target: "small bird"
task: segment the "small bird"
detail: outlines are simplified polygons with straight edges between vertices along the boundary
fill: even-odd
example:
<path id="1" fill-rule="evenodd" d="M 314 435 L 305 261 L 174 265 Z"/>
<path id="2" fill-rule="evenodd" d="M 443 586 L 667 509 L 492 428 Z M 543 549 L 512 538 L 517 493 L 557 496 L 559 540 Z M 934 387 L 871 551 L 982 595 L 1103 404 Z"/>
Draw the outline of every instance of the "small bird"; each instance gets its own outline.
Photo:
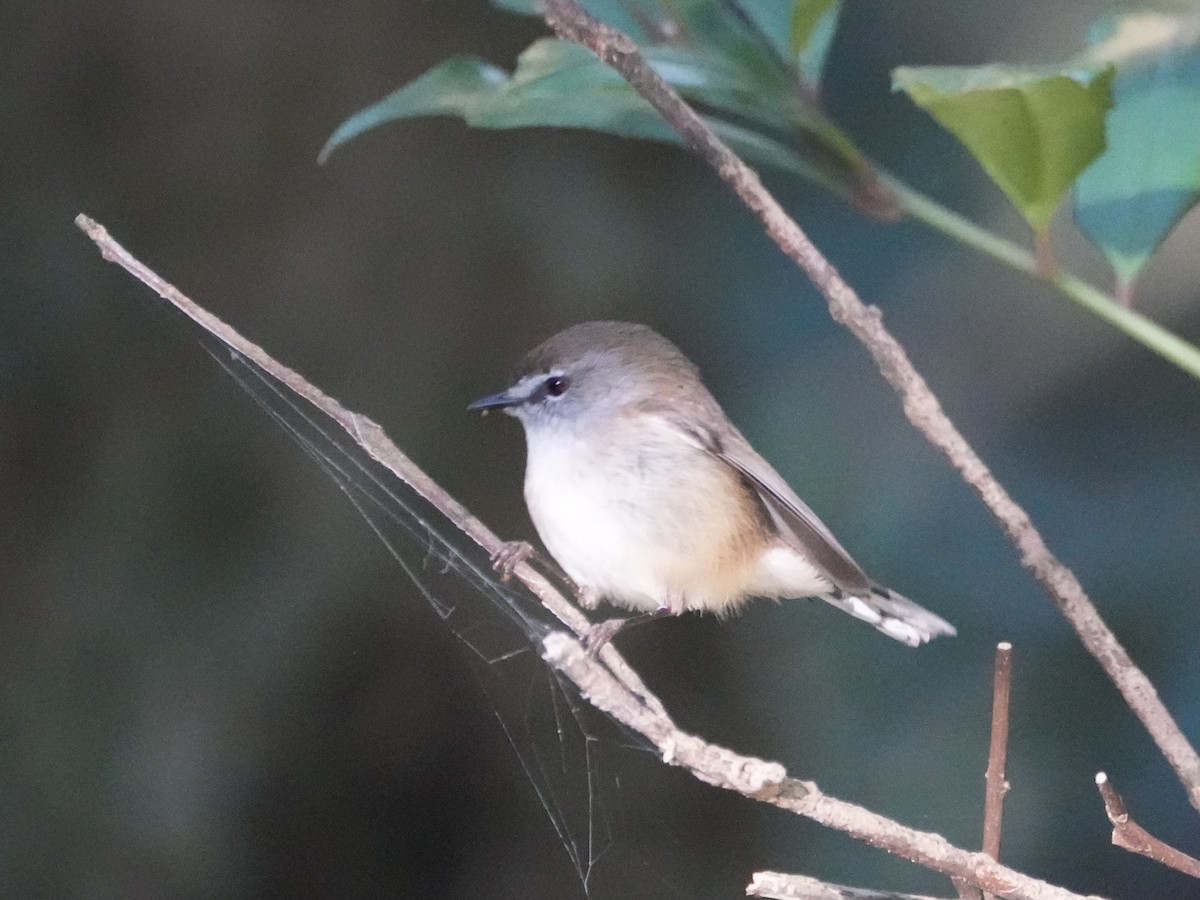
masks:
<path id="1" fill-rule="evenodd" d="M 593 654 L 626 624 L 659 615 L 705 610 L 724 617 L 752 598 L 819 598 L 913 647 L 956 629 L 942 618 L 871 580 L 819 519 L 739 432 L 701 381 L 698 370 L 675 345 L 646 326 L 612 321 L 579 323 L 555 335 L 525 356 L 512 387 L 469 404 L 469 410 L 502 410 L 522 423 L 528 448 L 524 493 L 530 516 L 549 553 L 579 587 L 581 604 L 593 610 L 601 599 L 644 615 L 594 624 L 585 641 Z M 499 567 L 511 566 L 531 548 L 516 543 L 496 557 Z"/>

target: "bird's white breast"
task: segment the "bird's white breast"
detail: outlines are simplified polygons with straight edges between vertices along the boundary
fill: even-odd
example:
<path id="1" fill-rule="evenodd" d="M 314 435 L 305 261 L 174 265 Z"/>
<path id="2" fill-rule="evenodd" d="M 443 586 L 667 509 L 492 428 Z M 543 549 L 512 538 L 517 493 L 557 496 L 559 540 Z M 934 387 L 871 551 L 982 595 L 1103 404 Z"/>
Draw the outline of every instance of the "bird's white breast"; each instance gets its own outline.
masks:
<path id="1" fill-rule="evenodd" d="M 618 424 L 601 435 L 568 427 L 529 429 L 525 496 L 532 519 L 545 546 L 573 580 L 619 604 L 636 609 L 700 609 L 724 613 L 751 595 L 804 596 L 829 587 L 812 565 L 792 550 L 764 545 L 745 486 L 730 467 L 659 420 L 648 417 L 627 430 Z"/>
<path id="2" fill-rule="evenodd" d="M 590 588 L 633 606 L 653 610 L 665 601 L 666 587 L 655 575 L 654 551 L 636 537 L 640 522 L 651 514 L 644 486 L 638 484 L 607 446 L 599 446 L 568 429 L 538 430 L 528 435 L 528 456 L 524 494 L 533 523 L 551 555 L 581 587 Z"/>

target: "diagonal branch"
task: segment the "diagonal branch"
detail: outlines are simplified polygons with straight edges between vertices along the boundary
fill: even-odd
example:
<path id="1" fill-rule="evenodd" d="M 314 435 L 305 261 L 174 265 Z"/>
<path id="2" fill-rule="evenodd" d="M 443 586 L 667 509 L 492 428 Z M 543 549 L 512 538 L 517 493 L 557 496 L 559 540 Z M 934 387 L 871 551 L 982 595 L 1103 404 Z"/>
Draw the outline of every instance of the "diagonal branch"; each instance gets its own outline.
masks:
<path id="1" fill-rule="evenodd" d="M 608 671 L 589 657 L 577 640 L 556 632 L 544 640 L 544 658 L 571 679 L 593 705 L 649 739 L 659 749 L 665 762 L 686 768 L 701 781 L 769 803 L 934 870 L 1006 898 L 1036 900 L 1077 900 L 1079 895 L 1004 867 L 984 854 L 957 849 L 938 834 L 911 829 L 857 805 L 825 795 L 814 782 L 789 777 L 780 764 L 746 757 L 678 729 L 668 717 L 653 715 L 630 697 Z"/>
<path id="2" fill-rule="evenodd" d="M 869 844 L 1013 900 L 1085 900 L 1082 896 L 1005 867 L 983 854 L 958 849 L 937 834 L 914 830 L 856 805 L 823 794 L 815 783 L 791 778 L 781 764 L 745 756 L 680 730 L 654 695 L 650 693 L 611 645 L 604 647 L 599 660 L 588 654 L 578 640 L 565 632 L 553 631 L 543 639 L 542 657 L 571 680 L 594 706 L 644 736 L 658 749 L 665 763 L 683 767 L 699 780 L 796 813 Z M 452 523 L 491 554 L 502 546 L 500 539 L 410 460 L 373 421 L 347 409 L 178 290 L 113 240 L 101 225 L 81 214 L 75 223 L 95 241 L 106 259 L 117 263 L 231 349 L 244 356 L 336 422 L 365 451 L 437 508 Z M 512 572 L 578 636 L 587 628 L 587 620 L 537 571 L 522 562 Z"/>
<path id="3" fill-rule="evenodd" d="M 664 80 L 657 75 L 628 36 L 598 21 L 575 0 L 540 0 L 546 21 L 563 38 L 584 46 L 619 73 L 713 168 L 763 224 L 768 235 L 805 272 L 826 298 L 833 319 L 847 327 L 867 348 L 883 376 L 899 394 L 907 417 L 974 488 L 1017 548 L 1023 565 L 1042 585 L 1148 731 L 1182 783 L 1193 806 L 1200 811 L 1200 758 L 1159 698 L 1151 681 L 1136 665 L 1093 606 L 1074 573 L 1053 555 L 1023 508 L 1013 500 L 946 415 L 939 402 L 894 337 L 884 328 L 881 311 L 864 303 L 766 189 L 755 172 L 727 147 Z"/>
<path id="4" fill-rule="evenodd" d="M 755 873 L 752 881 L 746 890 L 748 896 L 767 898 L 771 900 L 941 900 L 930 896 L 858 888 L 823 882 L 808 876 L 765 871 Z"/>

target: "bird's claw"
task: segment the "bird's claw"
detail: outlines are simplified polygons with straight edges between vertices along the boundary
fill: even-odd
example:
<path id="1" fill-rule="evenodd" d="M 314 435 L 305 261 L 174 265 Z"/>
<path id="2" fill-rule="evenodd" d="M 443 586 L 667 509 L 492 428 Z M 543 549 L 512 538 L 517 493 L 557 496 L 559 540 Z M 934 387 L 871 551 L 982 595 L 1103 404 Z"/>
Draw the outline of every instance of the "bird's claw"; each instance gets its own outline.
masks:
<path id="1" fill-rule="evenodd" d="M 599 653 L 627 623 L 629 620 L 625 618 L 614 618 L 593 624 L 585 631 L 582 637 L 582 641 L 588 655 L 593 658 L 597 657 Z"/>
<path id="2" fill-rule="evenodd" d="M 528 541 L 513 541 L 505 543 L 491 555 L 490 560 L 493 567 L 500 575 L 502 581 L 508 581 L 516 567 L 530 557 L 535 552 L 533 547 Z"/>

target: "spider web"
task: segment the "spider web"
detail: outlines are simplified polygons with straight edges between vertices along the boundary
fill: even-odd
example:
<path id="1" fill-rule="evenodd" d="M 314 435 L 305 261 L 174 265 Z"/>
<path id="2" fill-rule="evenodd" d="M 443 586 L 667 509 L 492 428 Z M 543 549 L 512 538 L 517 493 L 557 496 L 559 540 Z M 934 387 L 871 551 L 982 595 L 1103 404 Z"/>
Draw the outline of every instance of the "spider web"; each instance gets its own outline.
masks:
<path id="1" fill-rule="evenodd" d="M 590 897 L 596 866 L 611 856 L 616 845 L 612 812 L 620 793 L 608 759 L 614 751 L 653 751 L 645 739 L 602 715 L 580 697 L 574 686 L 538 656 L 543 637 L 562 626 L 528 591 L 500 580 L 482 551 L 413 490 L 328 425 L 287 387 L 243 355 L 222 344 L 216 349 L 201 342 L 209 354 L 288 434 L 343 492 L 443 623 L 458 640 L 508 742 L 516 756 L 574 870 L 584 896 Z M 655 892 L 664 896 L 677 893 L 670 884 L 657 883 Z M 638 867 L 650 867 L 643 857 Z"/>

